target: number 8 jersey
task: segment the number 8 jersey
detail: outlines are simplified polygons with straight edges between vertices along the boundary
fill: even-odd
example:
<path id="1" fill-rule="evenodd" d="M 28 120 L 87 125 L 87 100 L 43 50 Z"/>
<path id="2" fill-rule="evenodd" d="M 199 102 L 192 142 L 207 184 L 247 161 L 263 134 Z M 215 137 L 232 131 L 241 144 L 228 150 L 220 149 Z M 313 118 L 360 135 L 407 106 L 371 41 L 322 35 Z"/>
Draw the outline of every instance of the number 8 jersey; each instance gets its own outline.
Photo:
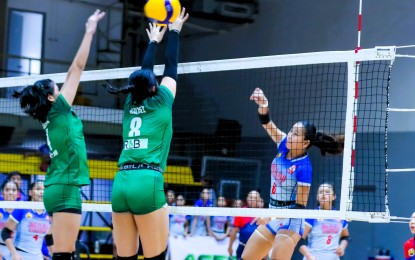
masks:
<path id="1" fill-rule="evenodd" d="M 308 246 L 311 253 L 318 259 L 321 259 L 317 256 L 319 256 L 323 259 L 339 259 L 335 251 L 339 245 L 340 236 L 343 230 L 348 227 L 348 223 L 346 220 L 328 219 L 306 219 L 306 225 L 310 226 L 311 230 L 308 236 Z"/>
<path id="2" fill-rule="evenodd" d="M 154 96 L 146 99 L 140 104 L 134 105 L 131 99 L 131 94 L 128 95 L 124 106 L 123 129 L 123 148 L 120 158 L 118 162 L 118 166 L 131 163 L 143 163 L 157 165 L 165 169 L 167 158 L 169 152 L 172 135 L 172 107 L 174 98 L 170 91 L 164 86 L 160 86 Z"/>

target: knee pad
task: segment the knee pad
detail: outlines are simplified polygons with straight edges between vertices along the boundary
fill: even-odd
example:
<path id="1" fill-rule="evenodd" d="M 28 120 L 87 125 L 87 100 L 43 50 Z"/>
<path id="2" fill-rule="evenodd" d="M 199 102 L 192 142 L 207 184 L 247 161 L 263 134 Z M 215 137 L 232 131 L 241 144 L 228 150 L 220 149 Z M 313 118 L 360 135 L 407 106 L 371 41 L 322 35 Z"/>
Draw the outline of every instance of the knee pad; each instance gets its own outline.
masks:
<path id="1" fill-rule="evenodd" d="M 165 260 L 166 256 L 166 250 L 164 251 L 159 255 L 154 257 L 148 258 L 145 257 L 144 260 Z"/>
<path id="2" fill-rule="evenodd" d="M 138 254 L 135 254 L 135 255 L 127 257 L 123 257 L 117 256 L 117 260 L 137 260 Z"/>

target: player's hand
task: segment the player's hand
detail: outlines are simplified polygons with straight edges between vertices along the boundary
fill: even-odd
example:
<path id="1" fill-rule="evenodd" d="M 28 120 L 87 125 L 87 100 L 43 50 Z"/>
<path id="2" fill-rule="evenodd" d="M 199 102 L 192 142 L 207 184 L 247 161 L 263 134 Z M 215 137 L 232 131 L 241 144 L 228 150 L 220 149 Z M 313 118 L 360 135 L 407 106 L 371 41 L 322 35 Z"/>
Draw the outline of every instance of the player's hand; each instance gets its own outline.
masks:
<path id="1" fill-rule="evenodd" d="M 316 260 L 318 259 L 314 256 L 310 254 L 310 255 L 306 257 L 306 260 Z"/>
<path id="2" fill-rule="evenodd" d="M 339 245 L 336 249 L 336 251 L 335 251 L 337 255 L 341 257 L 342 256 L 344 255 L 345 251 L 345 247 L 341 245 Z"/>
<path id="3" fill-rule="evenodd" d="M 271 220 L 271 218 L 267 217 L 268 218 L 255 217 L 251 222 L 250 224 L 252 225 L 253 224 L 260 225 L 264 225 L 268 224 Z"/>
<path id="4" fill-rule="evenodd" d="M 262 90 L 263 89 L 257 88 L 255 88 L 254 92 L 251 94 L 250 99 L 251 100 L 256 102 L 256 104 L 261 105 L 267 105 L 268 103 L 268 101 L 265 95 Z"/>
<path id="5" fill-rule="evenodd" d="M 102 10 L 97 9 L 88 19 L 86 23 L 86 32 L 93 33 L 95 33 L 97 26 L 98 22 L 105 16 L 105 12 L 101 11 Z"/>
<path id="6" fill-rule="evenodd" d="M 13 254 L 12 255 L 12 260 L 23 260 L 23 258 L 17 253 Z"/>
<path id="7" fill-rule="evenodd" d="M 186 22 L 189 17 L 189 15 L 186 11 L 185 7 L 183 7 L 181 12 L 180 14 L 173 23 L 169 24 L 169 30 L 176 30 L 180 32 L 184 23 Z"/>
<path id="8" fill-rule="evenodd" d="M 150 41 L 155 41 L 159 44 L 162 40 L 165 32 L 166 32 L 167 28 L 166 26 L 162 27 L 152 23 L 149 24 L 149 29 L 146 29 L 146 31 Z"/>

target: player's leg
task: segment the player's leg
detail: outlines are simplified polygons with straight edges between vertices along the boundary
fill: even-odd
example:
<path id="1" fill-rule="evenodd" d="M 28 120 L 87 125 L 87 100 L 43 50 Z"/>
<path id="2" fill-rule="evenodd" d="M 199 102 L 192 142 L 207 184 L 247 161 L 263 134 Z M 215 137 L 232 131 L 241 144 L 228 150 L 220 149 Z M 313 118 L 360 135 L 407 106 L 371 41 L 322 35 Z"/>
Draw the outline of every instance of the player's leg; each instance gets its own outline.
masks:
<path id="1" fill-rule="evenodd" d="M 275 235 L 274 233 L 270 231 L 268 227 L 261 224 L 252 234 L 249 239 L 246 245 L 242 255 L 242 259 L 247 260 L 259 260 L 263 258 L 270 251 L 272 247 Z"/>
<path id="2" fill-rule="evenodd" d="M 169 222 L 168 215 L 168 211 L 167 206 L 159 209 L 148 214 L 142 215 L 136 215 L 134 216 L 138 229 L 140 236 L 144 254 L 145 259 L 164 260 L 165 258 L 165 252 L 167 247 L 168 237 Z"/>
<path id="3" fill-rule="evenodd" d="M 82 206 L 80 187 L 71 185 L 66 185 L 54 184 L 56 185 L 51 185 L 45 188 L 44 197 L 43 201 L 46 209 L 49 215 L 52 216 L 51 220 L 52 222 L 51 229 L 54 241 L 54 250 L 53 259 L 72 259 L 75 248 L 76 239 L 78 237 L 81 220 Z"/>
<path id="4" fill-rule="evenodd" d="M 140 170 L 137 172 L 132 174 L 131 178 L 135 178 L 134 186 L 130 186 L 130 189 L 126 196 L 129 206 L 132 210 L 140 237 L 145 258 L 148 259 L 164 259 L 167 246 L 169 222 L 167 205 L 164 190 L 164 181 L 163 176 L 160 172 L 152 170 Z"/>
<path id="5" fill-rule="evenodd" d="M 129 179 L 130 175 L 128 171 L 118 171 L 114 179 L 111 197 L 112 208 L 113 236 L 116 247 L 117 255 L 117 259 L 137 259 L 138 245 L 139 247 L 138 232 L 134 219 L 134 217 L 128 204 L 126 197 L 126 191 L 132 188 L 128 185 L 135 181 Z"/>
<path id="6" fill-rule="evenodd" d="M 131 257 L 135 257 L 137 260 L 138 244 L 138 233 L 135 221 L 134 220 L 134 215 L 131 213 L 120 213 L 112 212 L 113 229 L 113 235 L 114 241 L 116 245 L 118 259 L 124 259 L 122 258 L 128 259 Z"/>
<path id="7" fill-rule="evenodd" d="M 304 223 L 304 219 L 289 219 L 284 226 L 280 227 L 275 238 L 271 255 L 271 260 L 290 260 L 297 244 L 300 239 L 303 233 Z"/>

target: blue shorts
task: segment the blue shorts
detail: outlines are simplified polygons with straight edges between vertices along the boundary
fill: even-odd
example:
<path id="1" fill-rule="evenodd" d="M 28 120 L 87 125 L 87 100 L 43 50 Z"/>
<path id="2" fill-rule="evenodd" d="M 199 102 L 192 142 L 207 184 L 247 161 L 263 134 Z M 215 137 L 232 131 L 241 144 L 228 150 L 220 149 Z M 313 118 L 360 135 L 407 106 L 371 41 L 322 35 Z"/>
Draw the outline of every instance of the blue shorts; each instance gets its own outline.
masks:
<path id="1" fill-rule="evenodd" d="M 289 218 L 291 219 L 278 219 L 270 221 L 266 226 L 275 236 L 277 234 L 279 230 L 289 230 L 297 233 L 301 236 L 302 236 L 304 231 L 305 219 Z"/>

